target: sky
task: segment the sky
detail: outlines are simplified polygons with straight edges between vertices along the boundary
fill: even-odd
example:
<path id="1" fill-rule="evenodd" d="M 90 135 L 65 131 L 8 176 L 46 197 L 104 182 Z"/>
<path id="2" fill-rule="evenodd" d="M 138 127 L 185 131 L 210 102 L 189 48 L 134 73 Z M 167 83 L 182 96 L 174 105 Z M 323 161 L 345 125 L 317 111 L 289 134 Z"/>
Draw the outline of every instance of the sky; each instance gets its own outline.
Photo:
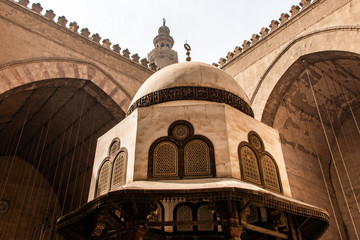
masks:
<path id="1" fill-rule="evenodd" d="M 170 29 L 170 35 L 174 38 L 175 42 L 173 49 L 178 52 L 180 62 L 185 61 L 186 51 L 183 46 L 186 41 L 191 47 L 191 54 L 192 60 L 208 63 L 218 62 L 220 57 L 225 57 L 227 52 L 235 50 L 235 46 L 241 46 L 244 40 L 250 40 L 252 34 L 258 33 L 262 27 L 268 27 L 272 19 L 277 21 L 282 13 L 288 13 L 292 5 L 298 5 L 301 0 L 176 0 L 41 0 L 35 1 L 31 0 L 28 6 L 31 8 L 31 4 L 39 2 L 43 8 L 42 15 L 47 10 L 51 9 L 56 13 L 55 21 L 60 16 L 65 16 L 69 23 L 76 21 L 81 28 L 88 28 L 91 34 L 98 33 L 102 39 L 108 38 L 112 44 L 119 44 L 122 49 L 128 48 L 131 54 L 138 53 L 141 58 L 145 58 L 150 51 L 154 48 L 153 41 L 158 32 L 158 28 L 162 25 L 162 19 L 166 18 L 166 24 Z"/>

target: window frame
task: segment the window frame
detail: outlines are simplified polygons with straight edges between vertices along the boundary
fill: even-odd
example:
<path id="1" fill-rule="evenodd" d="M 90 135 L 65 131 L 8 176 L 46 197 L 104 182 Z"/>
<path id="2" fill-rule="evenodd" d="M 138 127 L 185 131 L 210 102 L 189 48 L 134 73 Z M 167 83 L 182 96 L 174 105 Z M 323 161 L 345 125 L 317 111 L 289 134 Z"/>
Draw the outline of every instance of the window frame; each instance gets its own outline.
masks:
<path id="1" fill-rule="evenodd" d="M 124 178 L 125 184 L 117 186 L 118 187 L 122 187 L 120 186 L 126 185 L 127 175 L 128 156 L 128 153 L 126 148 L 122 147 L 123 148 L 119 148 L 117 152 L 111 160 L 111 158 L 110 156 L 111 162 L 111 169 L 110 182 L 110 186 L 109 191 L 113 190 L 113 177 L 115 161 L 118 155 L 121 155 L 119 154 L 123 153 L 125 154 L 124 171 Z"/>
<path id="2" fill-rule="evenodd" d="M 111 142 L 108 148 L 107 154 L 108 156 L 103 160 L 99 166 L 97 173 L 96 180 L 94 195 L 94 198 L 97 198 L 108 193 L 110 191 L 114 190 L 116 189 L 112 189 L 112 183 L 114 167 L 116 157 L 122 152 L 126 153 L 125 154 L 124 175 L 125 180 L 125 184 L 124 185 L 126 185 L 127 176 L 128 158 L 128 152 L 126 148 L 125 147 L 121 147 L 121 143 L 120 139 L 116 136 Z M 109 175 L 108 179 L 109 181 L 107 191 L 106 193 L 99 195 L 98 192 L 98 186 L 99 182 L 100 172 L 103 166 L 106 162 L 109 162 L 110 166 L 109 167 Z M 112 147 L 116 142 L 118 145 L 117 149 L 114 154 L 112 154 L 111 149 Z M 117 186 L 117 188 L 123 186 L 123 185 L 119 185 L 121 186 Z"/>
<path id="3" fill-rule="evenodd" d="M 102 162 L 99 167 L 97 173 L 96 183 L 95 194 L 95 198 L 99 197 L 106 194 L 106 193 L 110 191 L 111 183 L 111 175 L 112 169 L 111 171 L 112 166 L 112 162 L 110 161 L 110 157 L 106 157 Z M 98 186 L 99 188 L 100 173 L 103 167 L 106 162 L 109 162 L 109 175 L 108 180 L 109 180 L 107 188 L 107 192 L 100 195 L 99 194 L 98 190 L 99 192 Z"/>
<path id="4" fill-rule="evenodd" d="M 168 131 L 168 136 L 161 137 L 155 140 L 151 145 L 149 149 L 148 156 L 149 161 L 148 162 L 148 179 L 191 179 L 212 177 L 216 177 L 215 159 L 214 148 L 212 143 L 209 139 L 202 135 L 198 135 L 194 134 L 194 129 L 191 123 L 187 121 L 183 120 L 179 120 L 174 122 L 169 126 Z M 210 170 L 210 174 L 206 175 L 191 175 L 185 176 L 184 158 L 184 152 L 186 144 L 193 140 L 197 140 L 195 139 L 204 141 L 207 146 L 209 150 Z M 154 176 L 153 172 L 154 170 L 154 151 L 157 145 L 166 141 L 171 142 L 177 146 L 178 152 L 178 176 Z M 189 130 L 188 136 L 184 138 L 180 139 L 175 137 L 173 133 L 174 128 L 179 125 L 186 125 Z"/>
<path id="5" fill-rule="evenodd" d="M 256 132 L 252 131 L 251 130 L 248 134 L 248 142 L 243 141 L 239 144 L 238 149 L 238 154 L 239 164 L 241 175 L 241 180 L 261 187 L 267 190 L 269 190 L 278 193 L 283 193 L 283 191 L 281 179 L 279 169 L 277 163 L 271 154 L 265 150 L 264 144 L 262 138 Z M 241 149 L 245 146 L 246 146 L 250 148 L 255 154 L 259 171 L 261 185 L 252 181 L 250 181 L 244 178 L 244 172 L 242 159 L 241 154 Z M 268 156 L 272 161 L 275 166 L 277 179 L 278 179 L 279 187 L 279 191 L 277 191 L 273 188 L 266 187 L 264 178 L 262 162 L 261 160 L 263 156 Z M 251 142 L 252 137 L 257 137 L 260 143 L 260 147 L 258 147 L 254 146 Z"/>
<path id="6" fill-rule="evenodd" d="M 196 203 L 186 202 L 181 202 L 176 205 L 173 210 L 173 221 L 178 221 L 177 216 L 177 212 L 179 208 L 185 205 L 186 206 L 190 208 L 192 212 L 192 220 L 190 221 L 199 221 L 198 216 L 198 212 L 200 208 L 201 207 L 205 205 L 210 209 L 210 203 L 206 201 L 201 201 Z M 216 227 L 219 226 L 215 224 L 213 225 L 213 229 L 212 231 L 200 230 L 199 229 L 197 225 L 193 225 L 192 227 L 192 231 L 179 231 L 177 226 L 174 226 L 173 229 L 174 232 L 181 232 L 185 234 L 190 233 L 201 233 L 212 232 L 210 233 L 218 232 L 218 228 Z M 212 212 L 211 216 L 213 221 L 217 220 L 216 219 L 216 214 Z"/>

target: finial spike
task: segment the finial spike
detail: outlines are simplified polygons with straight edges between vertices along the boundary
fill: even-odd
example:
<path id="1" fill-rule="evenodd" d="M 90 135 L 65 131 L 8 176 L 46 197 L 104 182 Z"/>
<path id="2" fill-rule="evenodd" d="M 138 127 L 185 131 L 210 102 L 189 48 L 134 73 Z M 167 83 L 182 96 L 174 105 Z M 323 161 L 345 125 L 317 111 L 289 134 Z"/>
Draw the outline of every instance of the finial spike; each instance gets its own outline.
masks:
<path id="1" fill-rule="evenodd" d="M 166 23 L 166 19 L 164 18 L 163 18 L 163 25 L 164 27 Z"/>
<path id="2" fill-rule="evenodd" d="M 188 45 L 187 40 L 185 44 L 184 43 L 184 47 L 187 51 L 186 54 L 187 56 L 186 61 L 190 62 L 191 61 L 190 52 L 191 48 L 189 44 Z"/>

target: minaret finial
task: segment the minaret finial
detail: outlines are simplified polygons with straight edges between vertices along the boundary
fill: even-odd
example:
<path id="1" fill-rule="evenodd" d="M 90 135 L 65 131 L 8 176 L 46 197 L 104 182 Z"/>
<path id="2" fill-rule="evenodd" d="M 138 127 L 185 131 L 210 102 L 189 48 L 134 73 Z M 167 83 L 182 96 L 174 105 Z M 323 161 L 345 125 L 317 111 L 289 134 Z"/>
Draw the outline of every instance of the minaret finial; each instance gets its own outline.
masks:
<path id="1" fill-rule="evenodd" d="M 185 44 L 184 43 L 184 47 L 187 51 L 186 54 L 187 56 L 186 61 L 189 61 L 187 62 L 191 61 L 190 52 L 191 48 L 189 44 L 188 45 L 187 40 Z"/>
<path id="2" fill-rule="evenodd" d="M 163 26 L 165 26 L 166 20 L 167 19 L 163 18 Z"/>

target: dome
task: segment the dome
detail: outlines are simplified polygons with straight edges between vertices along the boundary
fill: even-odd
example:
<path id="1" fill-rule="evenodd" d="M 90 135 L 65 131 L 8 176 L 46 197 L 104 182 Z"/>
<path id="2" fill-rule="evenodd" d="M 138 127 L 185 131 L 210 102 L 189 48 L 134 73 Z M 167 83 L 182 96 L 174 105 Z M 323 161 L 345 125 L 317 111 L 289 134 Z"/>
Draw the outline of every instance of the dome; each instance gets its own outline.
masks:
<path id="1" fill-rule="evenodd" d="M 208 64 L 197 62 L 182 62 L 184 63 L 173 64 L 158 71 L 148 78 L 140 88 L 131 102 L 128 114 L 138 107 L 143 107 L 153 105 L 164 102 L 182 100 L 201 100 L 225 103 L 253 117 L 250 101 L 243 90 L 233 77 L 222 70 Z M 176 91 L 171 93 L 165 90 Z M 171 94 L 165 97 L 164 94 Z"/>
<path id="2" fill-rule="evenodd" d="M 170 34 L 170 30 L 166 25 L 162 25 L 158 30 L 158 34 L 161 35 L 168 35 Z"/>

